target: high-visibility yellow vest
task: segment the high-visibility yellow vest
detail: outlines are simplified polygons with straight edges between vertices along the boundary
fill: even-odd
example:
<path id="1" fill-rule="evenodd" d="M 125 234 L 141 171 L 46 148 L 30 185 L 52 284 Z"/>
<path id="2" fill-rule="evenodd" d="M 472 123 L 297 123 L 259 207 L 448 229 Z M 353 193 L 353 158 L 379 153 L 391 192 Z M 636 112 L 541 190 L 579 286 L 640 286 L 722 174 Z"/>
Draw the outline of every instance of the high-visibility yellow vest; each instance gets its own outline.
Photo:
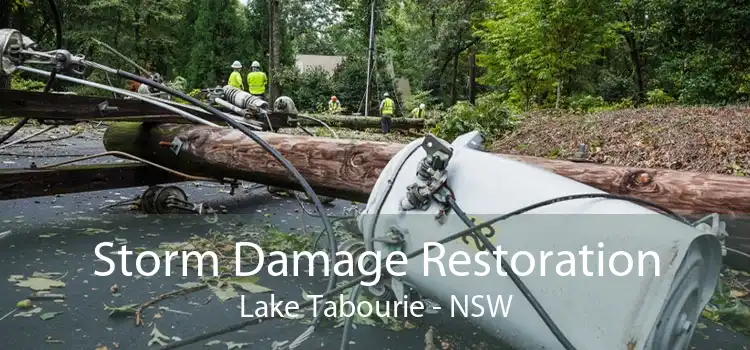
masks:
<path id="1" fill-rule="evenodd" d="M 394 101 L 389 98 L 384 98 L 381 110 L 381 115 L 392 115 L 393 113 L 393 102 Z"/>
<path id="2" fill-rule="evenodd" d="M 424 110 L 417 107 L 413 109 L 411 113 L 414 118 L 423 118 L 424 116 L 425 111 Z"/>
<path id="3" fill-rule="evenodd" d="M 267 77 L 265 73 L 259 71 L 250 72 L 247 76 L 247 80 L 249 92 L 254 95 L 260 95 L 265 93 L 267 81 Z"/>
<path id="4" fill-rule="evenodd" d="M 233 71 L 230 75 L 228 81 L 227 85 L 228 85 L 241 90 L 244 90 L 242 82 L 242 78 L 240 73 L 237 71 Z"/>

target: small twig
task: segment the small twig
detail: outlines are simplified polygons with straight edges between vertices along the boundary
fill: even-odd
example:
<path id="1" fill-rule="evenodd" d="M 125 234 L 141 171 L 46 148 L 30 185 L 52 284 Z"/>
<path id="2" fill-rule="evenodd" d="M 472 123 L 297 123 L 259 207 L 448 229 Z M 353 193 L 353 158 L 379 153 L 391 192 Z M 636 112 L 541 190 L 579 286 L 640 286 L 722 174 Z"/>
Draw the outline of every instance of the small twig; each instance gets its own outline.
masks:
<path id="1" fill-rule="evenodd" d="M 207 284 L 201 284 L 201 285 L 183 289 L 175 290 L 158 296 L 138 306 L 135 311 L 136 326 L 143 325 L 143 321 L 141 316 L 143 309 L 144 309 L 157 303 L 172 297 L 189 293 L 206 288 L 207 288 Z"/>
<path id="2" fill-rule="evenodd" d="M 63 294 L 43 294 L 33 293 L 26 299 L 33 300 L 53 300 L 64 299 L 67 297 Z"/>
<path id="3" fill-rule="evenodd" d="M 62 278 L 66 277 L 69 272 L 69 271 L 70 270 L 66 271 L 63 275 L 56 279 L 57 280 L 59 280 L 57 281 L 64 279 Z"/>
<path id="4" fill-rule="evenodd" d="M 2 317 L 0 318 L 0 322 L 1 321 L 18 310 L 18 308 L 16 308 L 12 310 L 6 314 Z"/>

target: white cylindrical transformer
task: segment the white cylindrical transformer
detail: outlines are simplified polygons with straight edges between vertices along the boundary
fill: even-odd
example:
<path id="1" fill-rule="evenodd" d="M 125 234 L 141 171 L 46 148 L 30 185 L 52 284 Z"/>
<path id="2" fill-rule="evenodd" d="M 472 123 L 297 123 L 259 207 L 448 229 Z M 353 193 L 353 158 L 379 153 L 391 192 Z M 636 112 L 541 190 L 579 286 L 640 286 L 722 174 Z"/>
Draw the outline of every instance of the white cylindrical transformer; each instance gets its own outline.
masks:
<path id="1" fill-rule="evenodd" d="M 638 349 L 681 350 L 687 348 L 702 310 L 710 300 L 718 281 L 721 262 L 721 245 L 717 237 L 671 217 L 625 200 L 594 198 L 566 201 L 539 208 L 494 224 L 485 235 L 506 254 L 502 255 L 564 334 L 578 350 L 634 350 Z M 470 237 L 447 243 L 399 267 L 406 275 L 398 278 L 422 295 L 440 302 L 443 311 L 457 317 L 466 317 L 507 344 L 520 349 L 560 349 L 564 348 L 517 287 L 493 259 L 475 239 Z M 452 156 L 448 163 L 446 183 L 460 208 L 478 223 L 538 202 L 566 195 L 605 192 L 539 168 L 476 149 L 478 133 L 460 136 L 452 145 Z M 417 139 L 397 154 L 382 172 L 359 219 L 367 248 L 386 254 L 395 248 L 381 241 L 395 231 L 403 236 L 402 251 L 408 254 L 468 227 L 450 210 L 442 223 L 437 217 L 444 206 L 432 199 L 427 208 L 400 211 L 408 186 L 416 182 L 419 165 L 426 153 Z"/>

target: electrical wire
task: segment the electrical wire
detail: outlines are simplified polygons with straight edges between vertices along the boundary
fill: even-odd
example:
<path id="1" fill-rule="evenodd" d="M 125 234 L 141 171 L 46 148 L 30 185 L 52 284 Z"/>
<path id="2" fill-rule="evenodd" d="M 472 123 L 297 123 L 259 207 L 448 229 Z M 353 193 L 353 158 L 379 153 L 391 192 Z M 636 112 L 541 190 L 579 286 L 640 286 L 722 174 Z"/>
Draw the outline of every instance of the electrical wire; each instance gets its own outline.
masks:
<path id="1" fill-rule="evenodd" d="M 74 159 L 57 163 L 36 167 L 41 170 L 57 167 L 90 159 L 108 156 L 118 156 L 123 157 L 153 166 L 176 175 L 184 177 L 191 180 L 200 181 L 215 182 L 222 183 L 223 181 L 205 177 L 195 176 L 183 173 L 144 159 L 124 152 L 116 151 L 107 151 L 99 154 L 89 155 Z"/>
<path id="2" fill-rule="evenodd" d="M 23 143 L 27 140 L 42 134 L 53 129 L 57 127 L 57 125 L 54 125 L 47 128 L 29 135 L 5 144 L 0 145 L 0 149 L 6 148 L 19 143 Z"/>
<path id="3" fill-rule="evenodd" d="M 537 313 L 556 338 L 566 350 L 575 350 L 576 348 L 559 328 L 533 294 L 518 276 L 504 257 L 500 256 L 499 259 L 501 264 L 501 268 L 506 271 L 508 276 Z M 453 194 L 447 198 L 448 205 L 465 224 L 471 228 L 476 226 L 466 213 L 464 213 L 455 201 Z M 475 230 L 472 235 L 480 240 L 484 246 L 484 249 L 489 251 L 494 258 L 498 261 L 497 249 L 484 234 L 478 234 Z M 341 350 L 349 350 L 343 348 Z"/>
<path id="4" fill-rule="evenodd" d="M 748 258 L 750 258 L 750 254 L 747 253 L 733 248 L 727 247 L 726 250 L 742 256 Z"/>
<path id="5" fill-rule="evenodd" d="M 327 124 L 321 120 L 320 119 L 304 115 L 299 115 L 296 117 L 300 118 L 307 119 L 318 123 L 325 127 L 333 136 L 334 138 L 338 139 L 339 137 L 333 129 Z M 309 135 L 310 133 L 305 130 Z M 309 136 L 313 136 L 315 135 L 311 135 Z"/>
<path id="6" fill-rule="evenodd" d="M 261 146 L 265 150 L 284 166 L 289 173 L 300 183 L 308 197 L 312 200 L 317 210 L 320 214 L 320 218 L 327 232 L 330 246 L 332 263 L 336 264 L 336 240 L 331 223 L 326 214 L 320 199 L 310 185 L 298 170 L 280 153 L 254 132 L 235 120 L 227 117 L 220 111 L 215 108 L 205 104 L 190 96 L 184 93 L 150 80 L 125 71 L 108 68 L 113 71 L 118 75 L 124 78 L 137 81 L 180 98 L 208 111 L 224 121 L 231 126 L 239 130 Z M 335 274 L 330 274 L 329 282 L 327 287 L 327 291 L 332 291 L 335 287 L 337 278 Z M 313 327 L 317 327 L 320 324 L 323 314 L 319 313 L 313 321 Z"/>
<path id="7" fill-rule="evenodd" d="M 112 92 L 117 92 L 123 95 L 129 96 L 171 111 L 180 115 L 191 121 L 214 127 L 218 127 L 220 126 L 195 116 L 183 110 L 162 102 L 147 98 L 143 98 L 143 96 L 137 93 L 120 89 L 86 80 L 70 77 L 65 75 L 57 74 L 58 79 L 76 83 Z M 22 71 L 43 75 L 51 76 L 53 73 L 31 67 L 21 66 L 17 66 L 16 69 Z"/>
<path id="8" fill-rule="evenodd" d="M 686 219 L 678 214 L 655 203 L 636 198 L 605 193 L 592 193 L 588 194 L 579 194 L 563 196 L 541 201 L 495 217 L 489 220 L 457 232 L 441 239 L 424 249 L 418 249 L 406 255 L 407 260 L 417 257 L 439 246 L 465 236 L 478 232 L 494 224 L 539 208 L 562 202 L 580 199 L 592 199 L 596 198 L 622 200 L 651 207 L 660 210 L 673 217 L 681 218 L 681 221 L 692 227 Z M 277 317 L 260 317 L 241 322 L 216 330 L 169 344 L 161 348 L 161 350 L 175 349 L 247 327 Z M 371 275 L 362 275 L 323 294 L 321 299 L 327 299 L 373 276 Z M 312 299 L 299 303 L 299 309 L 307 308 L 313 304 L 314 300 Z M 383 258 L 380 263 L 382 273 L 386 270 L 387 258 Z"/>

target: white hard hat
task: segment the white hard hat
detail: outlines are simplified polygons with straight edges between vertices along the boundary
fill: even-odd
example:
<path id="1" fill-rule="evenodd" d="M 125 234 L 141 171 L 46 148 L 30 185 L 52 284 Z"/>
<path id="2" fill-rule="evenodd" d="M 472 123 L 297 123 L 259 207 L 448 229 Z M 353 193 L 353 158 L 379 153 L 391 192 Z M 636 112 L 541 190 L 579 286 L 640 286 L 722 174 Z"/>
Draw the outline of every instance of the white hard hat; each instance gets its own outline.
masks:
<path id="1" fill-rule="evenodd" d="M 419 108 L 422 109 L 426 108 L 425 107 L 425 104 L 421 103 L 423 104 L 420 104 Z"/>
<path id="2" fill-rule="evenodd" d="M 383 96 L 386 97 L 390 96 L 389 95 L 386 91 Z"/>
<path id="3" fill-rule="evenodd" d="M 242 68 L 242 64 L 238 61 L 234 61 L 231 66 L 231 68 L 233 68 L 237 69 Z"/>
<path id="4" fill-rule="evenodd" d="M 260 63 L 257 61 L 253 61 L 251 65 L 251 67 L 260 67 Z"/>

